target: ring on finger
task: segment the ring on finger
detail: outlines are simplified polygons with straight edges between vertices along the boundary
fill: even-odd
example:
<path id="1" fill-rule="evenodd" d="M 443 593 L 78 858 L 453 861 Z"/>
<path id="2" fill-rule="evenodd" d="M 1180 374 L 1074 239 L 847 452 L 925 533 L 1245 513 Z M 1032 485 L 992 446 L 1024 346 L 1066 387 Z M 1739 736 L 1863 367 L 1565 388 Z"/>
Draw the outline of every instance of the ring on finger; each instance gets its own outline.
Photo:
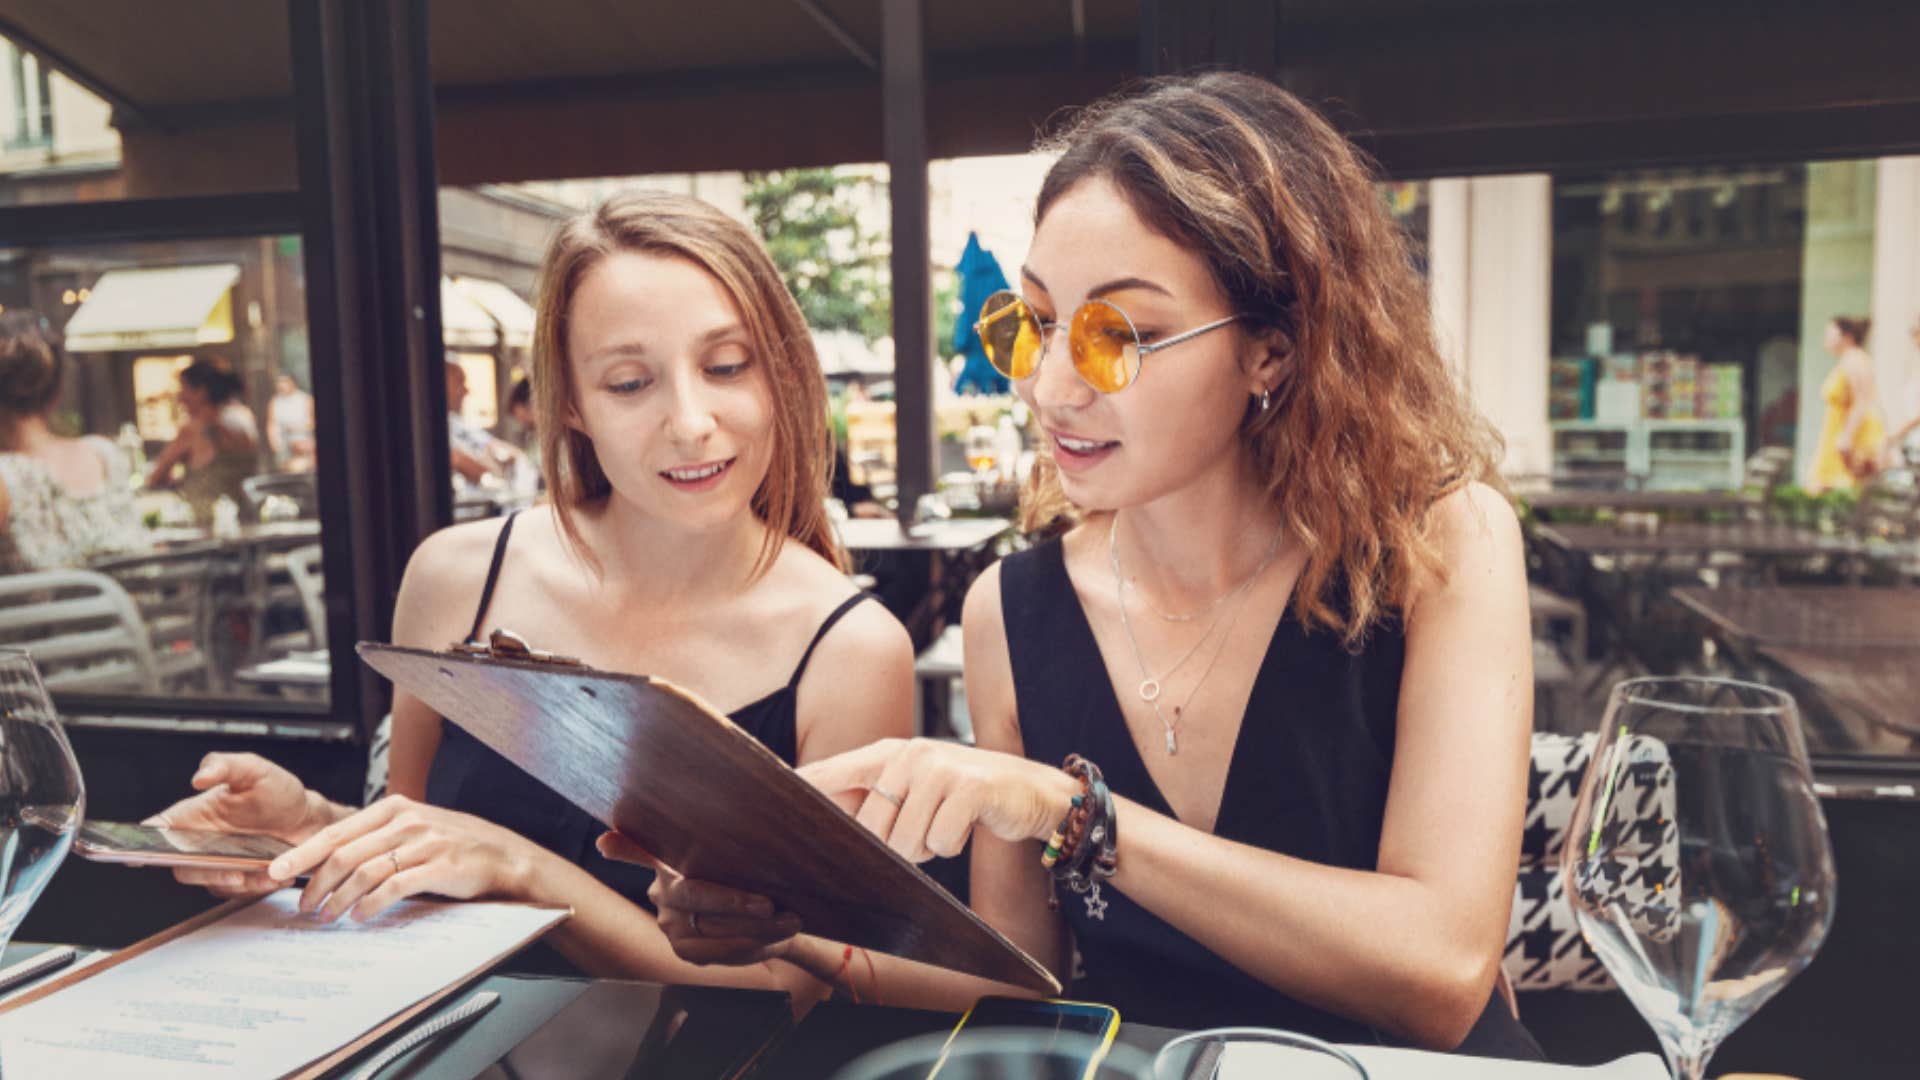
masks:
<path id="1" fill-rule="evenodd" d="M 397 856 L 397 849 L 391 849 L 386 853 L 392 863 L 394 875 L 400 874 L 402 868 Z"/>
<path id="2" fill-rule="evenodd" d="M 698 920 L 699 912 L 692 912 L 689 916 L 689 926 L 695 935 L 704 936 L 700 928 Z"/>
<path id="3" fill-rule="evenodd" d="M 876 783 L 870 789 L 873 794 L 876 794 L 892 803 L 897 807 L 901 806 L 903 801 L 901 796 L 895 794 Z"/>

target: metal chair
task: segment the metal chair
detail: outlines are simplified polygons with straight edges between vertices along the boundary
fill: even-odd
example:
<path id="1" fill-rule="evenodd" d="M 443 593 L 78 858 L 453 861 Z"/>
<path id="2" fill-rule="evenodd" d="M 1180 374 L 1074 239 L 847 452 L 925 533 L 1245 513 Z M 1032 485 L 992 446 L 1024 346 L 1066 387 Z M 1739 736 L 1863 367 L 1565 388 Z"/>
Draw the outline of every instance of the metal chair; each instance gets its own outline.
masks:
<path id="1" fill-rule="evenodd" d="M 296 549 L 285 554 L 285 566 L 304 610 L 313 647 L 317 649 L 328 648 L 327 627 L 324 599 L 324 579 L 321 547 L 316 544 Z"/>
<path id="2" fill-rule="evenodd" d="M 88 692 L 157 692 L 161 685 L 148 630 L 133 599 L 113 578 L 90 570 L 60 569 L 0 577 L 0 645 L 27 649 L 49 690 Z"/>
<path id="3" fill-rule="evenodd" d="M 210 545 L 192 545 L 171 551 L 118 557 L 93 563 L 92 569 L 110 577 L 132 598 L 144 624 L 161 690 L 175 690 L 194 684 L 220 689 L 219 675 L 208 662 L 213 619 L 211 590 L 215 577 L 223 572 L 220 553 Z"/>

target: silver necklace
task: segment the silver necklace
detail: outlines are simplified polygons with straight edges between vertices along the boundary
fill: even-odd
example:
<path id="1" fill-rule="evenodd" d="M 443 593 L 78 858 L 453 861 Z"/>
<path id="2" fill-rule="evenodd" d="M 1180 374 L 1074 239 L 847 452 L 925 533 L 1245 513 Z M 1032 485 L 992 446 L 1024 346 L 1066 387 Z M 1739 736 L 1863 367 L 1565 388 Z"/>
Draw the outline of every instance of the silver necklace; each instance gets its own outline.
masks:
<path id="1" fill-rule="evenodd" d="M 1165 730 L 1168 755 L 1177 754 L 1177 721 L 1169 722 L 1159 704 L 1163 679 L 1171 676 L 1192 657 L 1220 625 L 1220 616 L 1216 615 L 1198 640 L 1177 663 L 1157 677 L 1149 669 L 1132 627 L 1125 601 L 1125 582 L 1120 566 L 1117 545 L 1117 511 L 1110 524 L 1109 535 L 1110 566 L 1114 577 L 1117 603 L 1124 631 L 1142 676 L 1136 691 L 1141 699 L 1150 706 Z M 1210 610 L 1229 597 L 1244 594 L 1270 565 L 1277 554 L 1284 529 L 1284 523 L 1276 532 L 1263 559 L 1248 577 L 1208 606 Z M 1200 681 L 1213 669 L 1212 661 Z M 1194 693 L 1190 691 L 1186 700 L 1190 702 Z M 1212 657 L 1217 662 L 1220 649 Z"/>

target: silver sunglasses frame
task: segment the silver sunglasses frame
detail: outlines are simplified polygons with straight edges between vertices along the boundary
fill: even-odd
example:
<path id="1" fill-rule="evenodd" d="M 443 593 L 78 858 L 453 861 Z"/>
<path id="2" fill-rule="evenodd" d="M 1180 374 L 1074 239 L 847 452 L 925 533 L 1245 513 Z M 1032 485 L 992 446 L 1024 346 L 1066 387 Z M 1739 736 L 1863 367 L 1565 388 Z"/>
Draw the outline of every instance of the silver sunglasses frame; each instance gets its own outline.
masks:
<path id="1" fill-rule="evenodd" d="M 1114 391 L 1106 391 L 1093 387 L 1099 393 L 1119 393 L 1131 387 L 1138 378 L 1147 356 L 1249 317 L 1243 313 L 1237 313 L 1179 333 L 1152 344 L 1141 342 L 1137 326 L 1125 310 L 1107 299 L 1089 299 L 1075 308 L 1068 321 L 1068 326 L 1085 309 L 1094 305 L 1106 306 L 1119 315 L 1126 324 L 1135 341 L 1135 350 L 1142 363 L 1131 375 L 1126 386 Z M 1050 328 L 1041 325 L 1039 355 L 1032 372 L 1016 381 L 1023 381 L 1037 376 L 1041 365 L 1045 360 L 1049 344 L 1049 334 L 1063 324 L 1057 319 Z M 1038 327 L 1039 321 L 1031 303 L 1011 289 L 1005 291 L 1015 297 Z M 974 324 L 975 333 L 985 340 L 984 328 L 989 320 L 984 318 Z M 1086 381 L 1076 366 L 1075 373 Z M 999 318 L 999 311 L 992 318 Z"/>

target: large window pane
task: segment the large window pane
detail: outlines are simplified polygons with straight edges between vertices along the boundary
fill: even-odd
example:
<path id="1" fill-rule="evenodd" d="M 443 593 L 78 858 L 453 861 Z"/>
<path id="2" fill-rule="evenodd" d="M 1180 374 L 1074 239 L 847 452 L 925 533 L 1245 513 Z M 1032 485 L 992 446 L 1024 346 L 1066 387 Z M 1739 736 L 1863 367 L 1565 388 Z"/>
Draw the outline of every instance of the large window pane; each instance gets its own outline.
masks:
<path id="1" fill-rule="evenodd" d="M 54 693 L 323 703 L 326 696 L 326 638 L 315 477 L 316 450 L 300 244 L 295 236 L 0 249 L 0 319 L 8 320 L 9 376 L 32 370 L 26 354 L 38 348 L 56 385 L 50 395 L 30 393 L 34 379 L 0 378 L 1 407 L 13 421 L 0 437 L 0 475 L 12 506 L 0 536 L 0 642 L 33 650 Z"/>

